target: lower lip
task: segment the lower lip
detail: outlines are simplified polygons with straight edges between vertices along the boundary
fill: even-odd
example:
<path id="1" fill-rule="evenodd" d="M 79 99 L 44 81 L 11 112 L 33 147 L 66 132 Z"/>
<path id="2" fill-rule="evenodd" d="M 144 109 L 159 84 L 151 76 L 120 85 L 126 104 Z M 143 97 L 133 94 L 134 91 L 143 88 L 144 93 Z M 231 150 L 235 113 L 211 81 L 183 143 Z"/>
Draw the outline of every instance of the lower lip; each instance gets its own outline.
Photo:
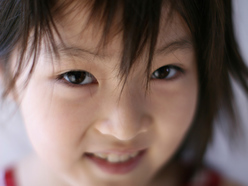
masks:
<path id="1" fill-rule="evenodd" d="M 95 165 L 96 165 L 104 172 L 111 174 L 126 174 L 130 172 L 135 169 L 138 165 L 145 153 L 145 151 L 140 151 L 138 155 L 136 157 L 132 158 L 129 160 L 125 162 L 115 163 L 111 163 L 106 160 L 98 158 L 93 155 L 89 154 L 85 154 L 85 157 L 92 161 Z"/>

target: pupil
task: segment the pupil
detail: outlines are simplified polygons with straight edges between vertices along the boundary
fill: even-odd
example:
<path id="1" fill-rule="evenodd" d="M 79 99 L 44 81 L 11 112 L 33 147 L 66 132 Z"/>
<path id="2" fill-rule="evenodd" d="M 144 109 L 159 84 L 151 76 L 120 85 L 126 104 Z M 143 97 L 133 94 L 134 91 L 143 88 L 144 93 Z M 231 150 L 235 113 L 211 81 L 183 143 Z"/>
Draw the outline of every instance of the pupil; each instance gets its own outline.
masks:
<path id="1" fill-rule="evenodd" d="M 167 77 L 168 76 L 170 72 L 170 68 L 166 67 L 162 67 L 160 68 L 154 72 L 154 76 L 159 79 L 163 79 Z"/>
<path id="2" fill-rule="evenodd" d="M 86 73 L 84 72 L 79 71 L 75 71 L 73 72 L 68 72 L 67 75 L 70 82 L 74 84 L 79 84 L 83 82 L 86 76 Z"/>

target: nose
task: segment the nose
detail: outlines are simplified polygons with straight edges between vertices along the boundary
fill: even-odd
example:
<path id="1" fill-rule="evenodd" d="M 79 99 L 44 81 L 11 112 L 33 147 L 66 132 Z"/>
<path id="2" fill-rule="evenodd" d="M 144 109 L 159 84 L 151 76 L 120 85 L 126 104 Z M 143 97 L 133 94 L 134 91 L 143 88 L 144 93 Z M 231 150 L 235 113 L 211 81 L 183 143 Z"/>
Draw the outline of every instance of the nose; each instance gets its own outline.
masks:
<path id="1" fill-rule="evenodd" d="M 152 117 L 147 113 L 145 108 L 146 104 L 145 97 L 140 95 L 138 91 L 134 92 L 127 91 L 123 90 L 124 91 L 120 94 L 116 92 L 110 96 L 107 102 L 107 110 L 105 116 L 102 120 L 98 121 L 95 127 L 100 133 L 104 135 L 111 136 L 119 140 L 124 141 L 132 140 L 133 139 L 140 134 L 144 133 L 148 133 L 152 122 Z"/>

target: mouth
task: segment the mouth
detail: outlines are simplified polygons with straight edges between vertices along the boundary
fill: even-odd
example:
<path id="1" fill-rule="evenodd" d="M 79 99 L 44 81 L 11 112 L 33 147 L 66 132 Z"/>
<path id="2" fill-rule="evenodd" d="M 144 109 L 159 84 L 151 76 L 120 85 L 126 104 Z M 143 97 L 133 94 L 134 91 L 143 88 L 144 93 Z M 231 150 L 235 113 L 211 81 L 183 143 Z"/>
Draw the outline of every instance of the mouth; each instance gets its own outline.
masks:
<path id="1" fill-rule="evenodd" d="M 93 163 L 104 172 L 111 174 L 126 174 L 130 172 L 136 168 L 144 155 L 146 151 L 147 150 L 140 150 L 142 151 L 138 151 L 130 153 L 85 153 L 84 156 Z"/>

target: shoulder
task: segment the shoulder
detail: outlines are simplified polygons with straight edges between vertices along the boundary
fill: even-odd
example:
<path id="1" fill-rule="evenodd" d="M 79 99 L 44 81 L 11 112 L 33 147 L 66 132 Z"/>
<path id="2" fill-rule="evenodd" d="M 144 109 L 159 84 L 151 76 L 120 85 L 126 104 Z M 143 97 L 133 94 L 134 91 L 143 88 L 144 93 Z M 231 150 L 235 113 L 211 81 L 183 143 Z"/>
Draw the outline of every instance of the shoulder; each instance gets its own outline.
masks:
<path id="1" fill-rule="evenodd" d="M 229 179 L 225 178 L 224 177 L 221 181 L 221 182 L 220 186 L 244 186 L 244 185 Z"/>
<path id="2" fill-rule="evenodd" d="M 220 174 L 215 171 L 214 170 L 205 168 L 198 171 L 193 178 L 191 184 L 188 186 L 244 186 L 240 184 L 224 177 Z"/>
<path id="3" fill-rule="evenodd" d="M 0 169 L 0 186 L 5 186 L 5 173 L 4 169 Z"/>
<path id="4" fill-rule="evenodd" d="M 16 186 L 14 176 L 14 169 L 11 167 L 9 167 L 5 169 L 0 169 L 0 186 Z"/>
<path id="5" fill-rule="evenodd" d="M 197 186 L 201 185 L 202 186 L 220 186 L 222 177 L 216 172 L 212 170 L 203 168 L 205 169 L 199 169 L 201 170 L 197 171 L 195 175 L 192 179 L 189 185 L 190 186 Z"/>

